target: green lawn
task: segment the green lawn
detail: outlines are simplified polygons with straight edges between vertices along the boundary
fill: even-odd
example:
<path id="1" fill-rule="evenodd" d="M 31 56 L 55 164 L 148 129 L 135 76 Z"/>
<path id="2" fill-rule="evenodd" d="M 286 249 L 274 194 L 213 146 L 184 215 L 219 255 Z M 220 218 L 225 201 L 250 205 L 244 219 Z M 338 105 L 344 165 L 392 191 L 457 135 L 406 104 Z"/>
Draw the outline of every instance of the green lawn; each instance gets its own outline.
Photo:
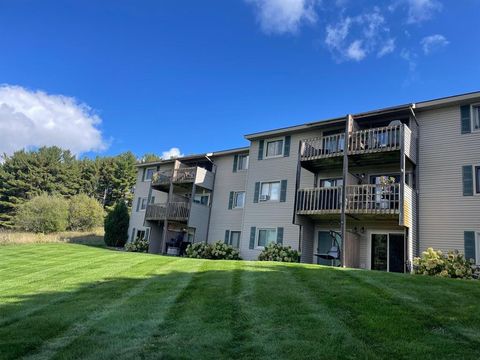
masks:
<path id="1" fill-rule="evenodd" d="M 82 245 L 57 244 L 14 245 L 0 246 L 0 358 L 55 359 L 89 358 L 93 359 L 166 358 L 198 359 L 235 358 L 259 359 L 356 358 L 421 358 L 478 359 L 480 355 L 480 282 L 420 277 L 355 270 L 334 269 L 310 265 L 231 261 L 209 261 L 120 252 Z"/>

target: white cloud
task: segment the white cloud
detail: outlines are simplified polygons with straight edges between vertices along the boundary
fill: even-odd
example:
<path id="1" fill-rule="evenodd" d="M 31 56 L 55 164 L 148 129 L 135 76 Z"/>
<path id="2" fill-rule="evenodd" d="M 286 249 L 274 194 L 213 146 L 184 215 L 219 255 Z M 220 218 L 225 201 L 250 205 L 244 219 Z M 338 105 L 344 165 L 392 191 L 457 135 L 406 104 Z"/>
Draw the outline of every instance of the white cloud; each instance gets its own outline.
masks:
<path id="1" fill-rule="evenodd" d="M 395 49 L 395 39 L 391 38 L 387 39 L 380 49 L 377 54 L 378 57 L 382 57 L 393 52 Z"/>
<path id="2" fill-rule="evenodd" d="M 166 160 L 174 158 L 182 157 L 183 155 L 180 150 L 180 149 L 176 147 L 173 147 L 166 151 L 163 151 L 162 154 L 162 159 Z"/>
<path id="3" fill-rule="evenodd" d="M 390 30 L 386 23 L 385 19 L 379 8 L 375 7 L 372 12 L 367 12 L 354 17 L 345 17 L 335 24 L 330 24 L 326 26 L 326 31 L 325 44 L 337 61 L 349 60 L 360 61 L 367 57 L 371 53 L 376 53 L 381 57 L 393 51 L 395 47 L 394 39 L 389 36 Z"/>
<path id="4" fill-rule="evenodd" d="M 420 22 L 431 19 L 434 13 L 439 11 L 442 9 L 442 5 L 439 1 L 435 0 L 408 0 L 408 14 L 407 23 L 411 24 Z"/>
<path id="5" fill-rule="evenodd" d="M 98 127 L 102 120 L 86 104 L 80 103 L 74 98 L 61 95 L 53 95 L 40 91 L 31 91 L 20 86 L 0 85 L 0 153 L 12 154 L 16 150 L 55 145 L 70 150 L 77 155 L 84 152 L 104 150 L 107 146 Z"/>
<path id="6" fill-rule="evenodd" d="M 450 43 L 449 42 L 443 35 L 439 34 L 435 34 L 430 36 L 424 37 L 421 41 L 422 48 L 424 53 L 427 55 L 444 47 L 448 45 Z"/>
<path id="7" fill-rule="evenodd" d="M 362 48 L 362 41 L 360 40 L 356 40 L 350 44 L 347 50 L 347 54 L 348 58 L 358 61 L 359 61 L 365 58 L 366 54 L 366 50 Z"/>
<path id="8" fill-rule="evenodd" d="M 300 26 L 305 23 L 315 23 L 317 20 L 317 15 L 315 11 L 315 6 L 318 0 L 245 0 L 246 2 L 254 5 L 257 13 L 257 18 L 263 31 L 268 34 L 274 34 L 297 33 Z"/>

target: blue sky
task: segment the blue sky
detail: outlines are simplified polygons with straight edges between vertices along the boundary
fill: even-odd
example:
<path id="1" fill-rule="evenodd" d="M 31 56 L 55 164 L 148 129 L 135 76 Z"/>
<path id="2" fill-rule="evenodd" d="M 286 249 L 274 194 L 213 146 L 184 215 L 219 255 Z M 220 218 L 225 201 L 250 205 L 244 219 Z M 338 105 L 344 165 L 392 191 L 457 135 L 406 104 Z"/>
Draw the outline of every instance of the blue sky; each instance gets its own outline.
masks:
<path id="1" fill-rule="evenodd" d="M 480 0 L 394 0 L 381 2 L 356 0 L 292 0 L 140 1 L 48 1 L 2 0 L 0 4 L 0 31 L 3 49 L 0 53 L 0 128 L 0 151 L 10 153 L 16 149 L 56 144 L 86 155 L 111 154 L 131 150 L 139 156 L 147 152 L 161 153 L 177 146 L 183 154 L 205 152 L 247 145 L 243 134 L 338 116 L 381 107 L 480 90 L 480 56 L 478 19 Z"/>

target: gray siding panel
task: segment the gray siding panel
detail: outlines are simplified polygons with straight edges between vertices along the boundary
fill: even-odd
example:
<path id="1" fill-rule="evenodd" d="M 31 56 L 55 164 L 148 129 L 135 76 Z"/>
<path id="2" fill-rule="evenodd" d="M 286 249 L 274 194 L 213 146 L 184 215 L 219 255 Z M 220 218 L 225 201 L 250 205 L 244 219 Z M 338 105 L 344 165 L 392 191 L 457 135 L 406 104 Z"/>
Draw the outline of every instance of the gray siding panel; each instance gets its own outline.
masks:
<path id="1" fill-rule="evenodd" d="M 250 156 L 250 165 L 246 187 L 247 188 L 245 213 L 242 231 L 241 252 L 243 258 L 250 260 L 257 259 L 261 249 L 249 249 L 250 231 L 251 227 L 262 228 L 275 228 L 284 227 L 283 240 L 283 244 L 287 246 L 289 245 L 295 249 L 299 249 L 299 225 L 293 225 L 295 191 L 299 142 L 303 139 L 312 137 L 312 133 L 302 133 L 300 134 L 292 134 L 290 140 L 290 153 L 288 157 L 264 158 L 260 160 L 255 156 Z M 254 197 L 255 183 L 265 181 L 280 181 L 287 180 L 286 198 L 286 202 L 254 202 Z M 251 143 L 250 154 L 258 154 L 259 148 L 259 141 L 257 140 Z M 313 183 L 313 174 L 306 178 Z"/>
<path id="2" fill-rule="evenodd" d="M 242 231 L 243 209 L 228 209 L 230 192 L 235 191 L 244 191 L 246 185 L 247 171 L 242 170 L 233 172 L 234 155 L 224 156 L 213 159 L 216 165 L 216 171 L 211 213 L 209 233 L 207 242 L 212 243 L 216 241 L 223 241 L 225 234 L 225 230 L 238 231 Z M 250 156 L 250 162 L 252 161 Z"/>
<path id="3" fill-rule="evenodd" d="M 462 166 L 480 164 L 480 132 L 463 134 L 459 131 L 460 117 L 459 106 L 455 106 L 417 114 L 420 124 L 419 165 L 419 208 L 420 252 L 429 247 L 445 250 L 457 249 L 463 252 L 464 244 L 464 230 L 470 230 L 480 231 L 480 196 L 463 196 Z"/>

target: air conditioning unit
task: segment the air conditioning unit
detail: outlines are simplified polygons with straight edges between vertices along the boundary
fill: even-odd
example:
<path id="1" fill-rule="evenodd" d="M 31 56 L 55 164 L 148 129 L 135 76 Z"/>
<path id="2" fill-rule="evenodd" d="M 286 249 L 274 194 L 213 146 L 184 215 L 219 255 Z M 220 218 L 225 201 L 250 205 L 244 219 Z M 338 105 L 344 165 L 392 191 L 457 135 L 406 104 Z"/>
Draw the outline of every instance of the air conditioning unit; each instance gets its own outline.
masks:
<path id="1" fill-rule="evenodd" d="M 270 197 L 269 195 L 260 195 L 260 196 L 259 200 L 262 201 L 267 201 L 271 198 Z"/>

